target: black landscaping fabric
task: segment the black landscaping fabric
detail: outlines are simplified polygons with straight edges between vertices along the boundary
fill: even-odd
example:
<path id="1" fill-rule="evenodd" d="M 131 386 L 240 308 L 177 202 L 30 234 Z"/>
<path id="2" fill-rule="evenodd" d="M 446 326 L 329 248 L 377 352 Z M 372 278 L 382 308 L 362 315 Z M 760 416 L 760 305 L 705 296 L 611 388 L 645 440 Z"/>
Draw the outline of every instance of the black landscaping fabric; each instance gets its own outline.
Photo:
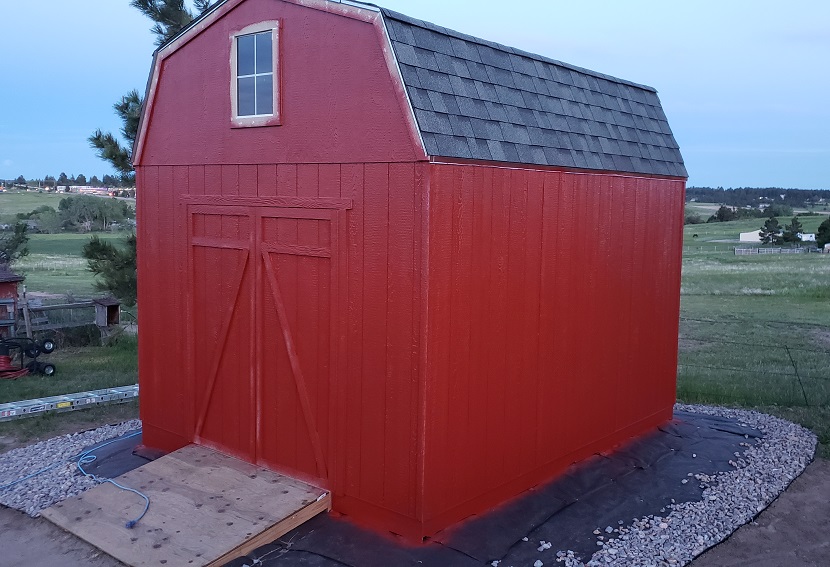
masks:
<path id="1" fill-rule="evenodd" d="M 95 456 L 95 460 L 82 466 L 86 472 L 104 478 L 114 478 L 141 466 L 154 459 L 139 456 L 137 452 L 142 443 L 142 434 L 135 435 L 138 431 L 129 431 L 111 443 L 103 442 L 87 447 L 82 454 L 87 452 Z"/>
<path id="2" fill-rule="evenodd" d="M 585 560 L 597 550 L 595 529 L 616 528 L 648 515 L 668 515 L 668 504 L 700 500 L 702 493 L 699 483 L 689 473 L 713 474 L 734 469 L 729 463 L 742 448 L 740 442 L 754 442 L 761 434 L 730 419 L 675 411 L 675 419 L 656 430 L 607 454 L 596 455 L 571 467 L 553 482 L 532 489 L 515 499 L 482 515 L 473 517 L 446 531 L 420 546 L 406 545 L 391 536 L 383 536 L 361 528 L 344 519 L 321 515 L 275 541 L 231 562 L 226 566 L 261 565 L 265 567 L 303 566 L 324 567 L 345 566 L 360 567 L 416 566 L 461 567 L 490 565 L 493 560 L 502 560 L 501 565 L 531 565 L 541 556 L 537 549 L 542 540 L 553 543 L 548 560 L 556 550 L 573 550 Z"/>

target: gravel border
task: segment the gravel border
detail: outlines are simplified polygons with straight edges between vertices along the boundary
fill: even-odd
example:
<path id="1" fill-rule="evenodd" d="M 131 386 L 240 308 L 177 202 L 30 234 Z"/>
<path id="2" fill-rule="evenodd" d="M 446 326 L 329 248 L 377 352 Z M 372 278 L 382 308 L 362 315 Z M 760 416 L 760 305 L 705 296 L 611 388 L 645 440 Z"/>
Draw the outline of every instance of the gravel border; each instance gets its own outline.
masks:
<path id="1" fill-rule="evenodd" d="M 801 426 L 779 418 L 754 411 L 709 406 L 676 404 L 674 410 L 731 418 L 764 434 L 756 443 L 742 443 L 743 452 L 737 452 L 731 464 L 736 470 L 710 475 L 690 471 L 682 482 L 697 481 L 703 489 L 701 501 L 670 504 L 665 510 L 671 512 L 666 516 L 651 515 L 635 520 L 628 526 L 603 526 L 596 529 L 598 551 L 585 563 L 571 551 L 561 550 L 538 561 L 538 565 L 562 563 L 568 567 L 625 566 L 661 567 L 686 565 L 709 548 L 721 542 L 741 526 L 752 520 L 778 497 L 812 461 L 815 454 L 817 439 L 813 433 Z"/>
<path id="2" fill-rule="evenodd" d="M 76 464 L 76 459 L 83 451 L 103 442 L 141 428 L 141 422 L 137 419 L 115 425 L 106 425 L 93 430 L 59 436 L 24 447 L 17 448 L 0 455 L 0 488 L 46 468 L 50 469 L 41 474 L 0 490 L 0 504 L 19 510 L 33 517 L 38 517 L 41 511 L 65 499 L 79 494 L 95 486 L 101 482 L 81 475 Z"/>

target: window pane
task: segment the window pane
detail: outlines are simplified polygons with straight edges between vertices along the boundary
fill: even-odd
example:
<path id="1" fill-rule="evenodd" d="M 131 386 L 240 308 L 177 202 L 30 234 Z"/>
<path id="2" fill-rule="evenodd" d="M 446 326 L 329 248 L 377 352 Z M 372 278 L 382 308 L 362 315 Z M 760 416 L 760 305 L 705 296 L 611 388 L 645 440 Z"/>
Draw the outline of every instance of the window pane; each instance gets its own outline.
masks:
<path id="1" fill-rule="evenodd" d="M 272 56 L 273 52 L 272 47 L 272 34 L 269 30 L 268 32 L 260 33 L 256 35 L 256 73 L 268 73 L 273 72 L 272 61 Z"/>
<path id="2" fill-rule="evenodd" d="M 273 114 L 273 77 L 272 73 L 267 75 L 261 75 L 256 77 L 256 90 L 257 102 L 256 106 L 257 114 Z"/>
<path id="3" fill-rule="evenodd" d="M 237 75 L 241 76 L 254 74 L 254 50 L 255 36 L 251 35 L 237 37 Z"/>
<path id="4" fill-rule="evenodd" d="M 255 87 L 255 81 L 254 77 L 238 78 L 238 116 L 248 116 L 256 114 L 255 101 L 255 95 L 254 91 Z"/>

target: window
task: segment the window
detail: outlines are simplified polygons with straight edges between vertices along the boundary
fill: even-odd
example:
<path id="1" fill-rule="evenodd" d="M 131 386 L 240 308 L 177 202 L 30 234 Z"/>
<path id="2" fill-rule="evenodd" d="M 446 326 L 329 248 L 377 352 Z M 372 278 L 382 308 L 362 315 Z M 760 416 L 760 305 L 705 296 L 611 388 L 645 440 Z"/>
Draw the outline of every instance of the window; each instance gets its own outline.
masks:
<path id="1" fill-rule="evenodd" d="M 259 126 L 279 124 L 278 101 L 278 77 L 277 22 L 266 22 L 247 27 L 232 36 L 231 56 L 232 80 L 231 91 L 232 121 L 235 126 Z"/>

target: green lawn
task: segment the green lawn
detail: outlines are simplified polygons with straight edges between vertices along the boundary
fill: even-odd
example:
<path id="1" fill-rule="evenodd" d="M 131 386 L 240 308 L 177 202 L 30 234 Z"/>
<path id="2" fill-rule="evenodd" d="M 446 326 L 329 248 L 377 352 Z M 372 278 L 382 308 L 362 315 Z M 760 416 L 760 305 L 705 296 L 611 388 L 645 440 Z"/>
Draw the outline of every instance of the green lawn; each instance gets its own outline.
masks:
<path id="1" fill-rule="evenodd" d="M 681 297 L 680 347 L 678 377 L 678 396 L 682 401 L 752 407 L 799 422 L 817 433 L 822 444 L 820 455 L 830 458 L 830 295 L 830 254 L 735 256 L 730 247 L 735 245 L 717 242 L 760 227 L 756 219 L 686 226 Z M 814 231 L 825 217 L 801 217 L 806 231 Z"/>
<path id="2" fill-rule="evenodd" d="M 87 261 L 80 255 L 84 244 L 89 241 L 91 234 L 83 234 L 67 233 L 65 234 L 35 234 L 30 237 L 29 246 L 30 254 L 15 263 L 14 270 L 26 277 L 27 290 L 31 292 L 42 292 L 62 296 L 67 295 L 77 299 L 101 294 L 95 290 L 92 274 L 87 270 Z M 117 243 L 126 238 L 126 233 L 95 233 L 102 239 Z"/>
<path id="3" fill-rule="evenodd" d="M 67 196 L 66 194 L 28 192 L 25 191 L 10 190 L 0 194 L 0 222 L 9 222 L 13 220 L 15 215 L 19 213 L 28 213 L 37 208 L 44 205 L 50 206 L 57 210 L 61 199 Z"/>
<path id="4" fill-rule="evenodd" d="M 14 380 L 0 380 L 0 403 L 113 387 L 136 384 L 138 380 L 137 349 L 137 337 L 124 335 L 108 346 L 72 347 L 60 348 L 48 355 L 42 355 L 38 360 L 53 362 L 57 369 L 53 376 L 30 375 Z"/>

